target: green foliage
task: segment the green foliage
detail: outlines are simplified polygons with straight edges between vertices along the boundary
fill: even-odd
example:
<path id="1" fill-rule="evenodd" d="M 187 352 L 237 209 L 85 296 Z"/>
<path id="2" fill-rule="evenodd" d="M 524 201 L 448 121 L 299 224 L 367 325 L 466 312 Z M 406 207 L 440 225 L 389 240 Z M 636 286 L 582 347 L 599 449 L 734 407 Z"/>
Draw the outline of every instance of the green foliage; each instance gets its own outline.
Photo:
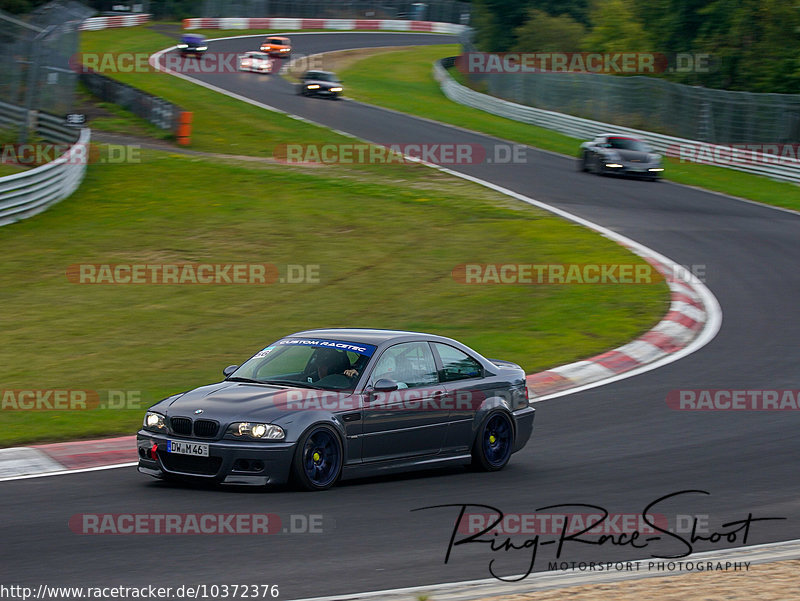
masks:
<path id="1" fill-rule="evenodd" d="M 593 25 L 591 32 L 587 35 L 584 41 L 584 46 L 586 50 L 598 52 L 643 52 L 652 50 L 650 39 L 641 22 L 635 15 L 635 6 L 633 0 L 595 0 L 590 13 L 590 19 Z"/>
<path id="2" fill-rule="evenodd" d="M 502 51 L 506 50 L 568 52 L 579 49 L 604 52 L 655 52 L 672 56 L 676 53 L 709 54 L 712 66 L 707 72 L 665 73 L 661 76 L 677 82 L 717 88 L 777 93 L 800 94 L 800 0 L 652 0 L 645 3 L 626 0 L 571 0 L 564 2 L 549 0 L 476 0 L 474 22 L 478 47 L 484 51 Z"/>
<path id="3" fill-rule="evenodd" d="M 575 52 L 581 49 L 582 41 L 586 34 L 586 28 L 581 24 L 568 15 L 552 16 L 538 9 L 530 9 L 524 24 L 517 28 L 514 32 L 516 40 L 513 50 L 521 52 Z"/>

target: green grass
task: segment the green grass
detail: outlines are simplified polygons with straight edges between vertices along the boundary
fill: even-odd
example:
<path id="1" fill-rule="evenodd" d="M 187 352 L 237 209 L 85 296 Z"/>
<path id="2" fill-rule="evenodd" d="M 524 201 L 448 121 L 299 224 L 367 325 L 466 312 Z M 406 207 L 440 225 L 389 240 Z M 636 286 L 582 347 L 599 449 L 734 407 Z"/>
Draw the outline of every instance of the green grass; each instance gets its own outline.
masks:
<path id="1" fill-rule="evenodd" d="M 407 113 L 418 115 L 536 147 L 575 156 L 581 141 L 546 129 L 513 121 L 455 103 L 445 97 L 431 74 L 433 62 L 440 58 L 460 54 L 460 46 L 454 44 L 422 47 L 383 54 L 362 60 L 342 71 L 340 75 L 347 84 L 347 93 L 350 97 Z M 667 158 L 665 178 L 680 183 L 704 188 L 773 205 L 800 210 L 800 194 L 796 185 L 713 166 L 682 163 L 676 159 Z M 463 84 L 462 75 L 453 69 L 452 74 Z"/>
<path id="2" fill-rule="evenodd" d="M 61 388 L 140 391 L 144 406 L 168 394 L 218 379 L 222 366 L 239 362 L 275 338 L 303 328 L 353 325 L 433 331 L 458 338 L 490 356 L 511 359 L 532 371 L 576 359 L 625 342 L 656 322 L 666 309 L 664 286 L 481 286 L 456 283 L 450 272 L 464 262 L 627 263 L 634 261 L 624 249 L 586 230 L 510 200 L 488 189 L 418 166 L 393 166 L 380 173 L 342 167 L 292 168 L 271 164 L 215 164 L 208 160 L 144 150 L 142 163 L 94 166 L 77 194 L 36 218 L 0 230 L 0 245 L 6 259 L 0 266 L 0 325 L 5 341 L 0 350 L 6 388 Z M 223 286 L 177 285 L 82 285 L 67 281 L 66 266 L 83 263 L 169 263 L 173 262 L 221 262 L 320 265 L 320 283 Z M 130 433 L 138 426 L 142 411 L 96 410 L 40 413 L 0 411 L 0 445 L 10 445 L 33 441 Z"/>
<path id="3" fill-rule="evenodd" d="M 310 167 L 285 166 L 268 161 L 246 162 L 141 150 L 141 162 L 90 165 L 84 183 L 73 196 L 34 218 L 0 229 L 0 300 L 1 362 L 5 375 L 1 389 L 68 389 L 134 391 L 144 407 L 169 394 L 219 379 L 221 367 L 239 362 L 269 342 L 292 331 L 315 327 L 360 326 L 423 330 L 453 336 L 489 356 L 514 360 L 531 372 L 592 355 L 625 342 L 651 327 L 667 309 L 667 286 L 586 286 L 464 285 L 453 280 L 452 269 L 462 263 L 641 263 L 639 259 L 603 237 L 475 184 L 417 165 L 337 165 Z M 129 74 L 139 85 L 195 110 L 196 149 L 235 154 L 270 155 L 275 143 L 346 140 L 331 132 L 238 102 L 160 73 Z M 183 263 L 187 262 L 319 265 L 320 283 L 259 285 L 80 285 L 66 279 L 68 265 L 87 263 Z M 133 433 L 140 424 L 143 409 L 33 412 L 0 410 L 0 446 Z M 152 51 L 164 46 L 164 37 L 141 28 L 94 32 L 83 39 L 91 45 Z"/>

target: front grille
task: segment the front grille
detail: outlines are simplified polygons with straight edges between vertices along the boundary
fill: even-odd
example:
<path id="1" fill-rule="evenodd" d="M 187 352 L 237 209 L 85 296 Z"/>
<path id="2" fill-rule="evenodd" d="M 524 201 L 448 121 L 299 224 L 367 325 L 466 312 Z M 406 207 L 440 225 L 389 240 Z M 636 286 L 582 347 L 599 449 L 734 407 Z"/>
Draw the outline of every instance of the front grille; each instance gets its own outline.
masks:
<path id="1" fill-rule="evenodd" d="M 190 418 L 180 417 L 174 417 L 170 419 L 170 424 L 172 432 L 179 435 L 190 436 L 192 432 L 192 422 Z"/>
<path id="2" fill-rule="evenodd" d="M 218 422 L 210 420 L 197 420 L 194 424 L 194 432 L 196 437 L 211 438 L 216 437 L 219 426 Z"/>
<path id="3" fill-rule="evenodd" d="M 214 475 L 219 471 L 222 461 L 222 457 L 201 457 L 169 453 L 159 451 L 158 455 L 164 465 L 168 470 L 178 472 L 201 475 Z"/>

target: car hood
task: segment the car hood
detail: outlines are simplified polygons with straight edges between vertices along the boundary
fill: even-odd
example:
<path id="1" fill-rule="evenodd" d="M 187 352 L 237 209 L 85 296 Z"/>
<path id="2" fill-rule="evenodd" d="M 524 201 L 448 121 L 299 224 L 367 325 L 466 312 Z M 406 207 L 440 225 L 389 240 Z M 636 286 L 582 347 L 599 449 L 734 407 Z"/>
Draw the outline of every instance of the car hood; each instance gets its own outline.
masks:
<path id="1" fill-rule="evenodd" d="M 306 389 L 297 389 L 284 387 L 233 382 L 221 382 L 192 390 L 171 400 L 167 399 L 152 409 L 160 411 L 171 417 L 182 416 L 198 419 L 206 419 L 217 420 L 222 424 L 238 421 L 256 421 L 273 423 L 288 415 L 296 414 L 300 409 L 293 408 L 288 401 L 294 395 L 309 393 L 312 394 L 325 392 Z M 195 412 L 202 409 L 202 413 Z"/>
<path id="2" fill-rule="evenodd" d="M 623 149 L 613 149 L 620 157 L 623 161 L 627 162 L 648 163 L 652 162 L 650 158 L 650 153 L 646 152 Z"/>

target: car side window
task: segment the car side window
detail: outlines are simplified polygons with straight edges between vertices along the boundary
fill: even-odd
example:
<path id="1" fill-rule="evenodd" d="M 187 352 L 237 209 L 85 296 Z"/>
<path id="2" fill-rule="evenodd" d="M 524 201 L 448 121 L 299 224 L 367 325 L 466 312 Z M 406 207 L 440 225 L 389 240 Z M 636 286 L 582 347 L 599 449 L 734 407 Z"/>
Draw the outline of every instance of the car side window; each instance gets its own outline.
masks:
<path id="1" fill-rule="evenodd" d="M 443 364 L 441 373 L 443 381 L 447 382 L 478 377 L 482 376 L 483 370 L 481 364 L 477 361 L 465 353 L 451 346 L 440 343 L 434 343 L 434 344 Z"/>
<path id="2" fill-rule="evenodd" d="M 412 388 L 432 385 L 438 383 L 438 376 L 433 355 L 427 342 L 410 342 L 395 345 L 385 350 L 379 359 L 371 375 L 371 381 L 372 385 L 380 379 L 391 379 L 397 382 L 399 388 Z"/>

